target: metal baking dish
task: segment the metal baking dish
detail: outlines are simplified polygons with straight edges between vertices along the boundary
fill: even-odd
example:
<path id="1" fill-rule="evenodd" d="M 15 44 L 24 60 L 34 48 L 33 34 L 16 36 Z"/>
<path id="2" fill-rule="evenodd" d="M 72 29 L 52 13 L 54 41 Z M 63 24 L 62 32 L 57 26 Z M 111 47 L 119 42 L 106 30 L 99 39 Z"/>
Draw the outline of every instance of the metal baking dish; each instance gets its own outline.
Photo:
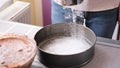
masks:
<path id="1" fill-rule="evenodd" d="M 39 30 L 36 34 L 34 38 L 37 44 L 39 53 L 39 58 L 41 62 L 49 67 L 54 68 L 67 68 L 72 67 L 72 68 L 80 66 L 78 67 L 80 67 L 85 65 L 92 60 L 92 59 L 94 55 L 95 46 L 96 40 L 96 36 L 94 32 L 88 28 L 82 25 L 77 24 L 73 23 L 61 23 L 57 24 L 54 24 L 46 26 Z M 75 37 L 78 39 L 87 40 L 86 42 L 91 46 L 87 49 L 81 52 L 78 52 L 70 54 L 63 54 L 51 53 L 50 51 L 48 52 L 41 48 L 45 46 L 42 44 L 43 45 L 39 45 L 44 42 L 45 40 L 46 42 L 46 39 L 51 39 L 53 37 L 61 37 L 59 36 L 72 37 L 70 36 Z M 67 42 L 66 45 L 69 45 Z M 47 41 L 49 42 L 51 40 Z M 81 42 L 80 40 L 79 42 Z M 75 44 L 74 46 L 76 46 Z M 84 46 L 86 46 L 85 44 Z M 60 43 L 61 45 L 61 42 Z"/>

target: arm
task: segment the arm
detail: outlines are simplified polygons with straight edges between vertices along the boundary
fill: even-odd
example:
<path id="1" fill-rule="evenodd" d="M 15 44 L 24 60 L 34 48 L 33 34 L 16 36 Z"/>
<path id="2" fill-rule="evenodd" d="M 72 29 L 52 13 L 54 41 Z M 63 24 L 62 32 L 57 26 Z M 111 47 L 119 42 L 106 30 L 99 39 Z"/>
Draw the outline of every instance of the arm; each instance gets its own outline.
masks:
<path id="1" fill-rule="evenodd" d="M 83 2 L 83 0 L 53 0 L 56 2 L 61 5 L 66 6 L 70 6 L 79 4 Z"/>

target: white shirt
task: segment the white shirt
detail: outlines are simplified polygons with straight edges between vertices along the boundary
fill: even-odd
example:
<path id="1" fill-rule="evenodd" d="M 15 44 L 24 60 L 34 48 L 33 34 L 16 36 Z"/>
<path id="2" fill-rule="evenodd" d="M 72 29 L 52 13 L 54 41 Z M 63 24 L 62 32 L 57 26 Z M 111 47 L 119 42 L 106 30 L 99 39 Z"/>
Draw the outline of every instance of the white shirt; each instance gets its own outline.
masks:
<path id="1" fill-rule="evenodd" d="M 73 6 L 66 6 L 68 7 L 82 11 L 99 11 L 111 9 L 116 8 L 118 7 L 120 0 L 83 0 L 83 2 L 81 4 Z M 60 4 L 61 0 L 53 0 L 57 3 Z"/>

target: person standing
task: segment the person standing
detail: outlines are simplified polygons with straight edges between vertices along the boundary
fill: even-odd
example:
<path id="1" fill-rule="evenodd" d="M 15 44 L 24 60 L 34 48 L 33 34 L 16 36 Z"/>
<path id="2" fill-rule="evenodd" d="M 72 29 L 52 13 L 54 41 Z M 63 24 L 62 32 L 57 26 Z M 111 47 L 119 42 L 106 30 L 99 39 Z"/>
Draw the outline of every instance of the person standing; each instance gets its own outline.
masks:
<path id="1" fill-rule="evenodd" d="M 67 6 L 67 9 L 63 8 L 66 7 L 60 3 L 62 3 L 62 0 L 52 0 L 52 24 L 60 23 L 64 22 L 68 22 L 72 20 L 68 19 L 66 19 L 65 16 L 66 13 L 72 13 L 72 9 L 74 9 L 80 12 L 83 11 L 85 12 L 85 16 L 86 22 L 85 21 L 86 26 L 95 32 L 96 36 L 100 37 L 109 38 L 111 39 L 115 28 L 116 24 L 118 20 L 118 7 L 120 0 L 83 0 L 83 2 L 81 2 L 81 3 L 77 5 Z"/>

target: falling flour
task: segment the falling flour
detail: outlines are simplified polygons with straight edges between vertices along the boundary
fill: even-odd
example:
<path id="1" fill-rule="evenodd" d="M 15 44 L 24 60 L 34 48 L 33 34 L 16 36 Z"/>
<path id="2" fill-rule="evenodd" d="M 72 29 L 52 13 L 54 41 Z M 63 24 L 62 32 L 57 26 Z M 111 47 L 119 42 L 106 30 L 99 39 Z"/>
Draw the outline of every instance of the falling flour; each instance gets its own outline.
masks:
<path id="1" fill-rule="evenodd" d="M 59 36 L 61 37 L 52 37 L 47 39 L 41 43 L 39 45 L 40 49 L 46 52 L 53 54 L 66 55 L 79 53 L 84 51 L 88 49 L 92 46 L 90 40 L 88 43 L 87 39 L 83 38 L 85 39 L 81 38 L 71 37 Z"/>

